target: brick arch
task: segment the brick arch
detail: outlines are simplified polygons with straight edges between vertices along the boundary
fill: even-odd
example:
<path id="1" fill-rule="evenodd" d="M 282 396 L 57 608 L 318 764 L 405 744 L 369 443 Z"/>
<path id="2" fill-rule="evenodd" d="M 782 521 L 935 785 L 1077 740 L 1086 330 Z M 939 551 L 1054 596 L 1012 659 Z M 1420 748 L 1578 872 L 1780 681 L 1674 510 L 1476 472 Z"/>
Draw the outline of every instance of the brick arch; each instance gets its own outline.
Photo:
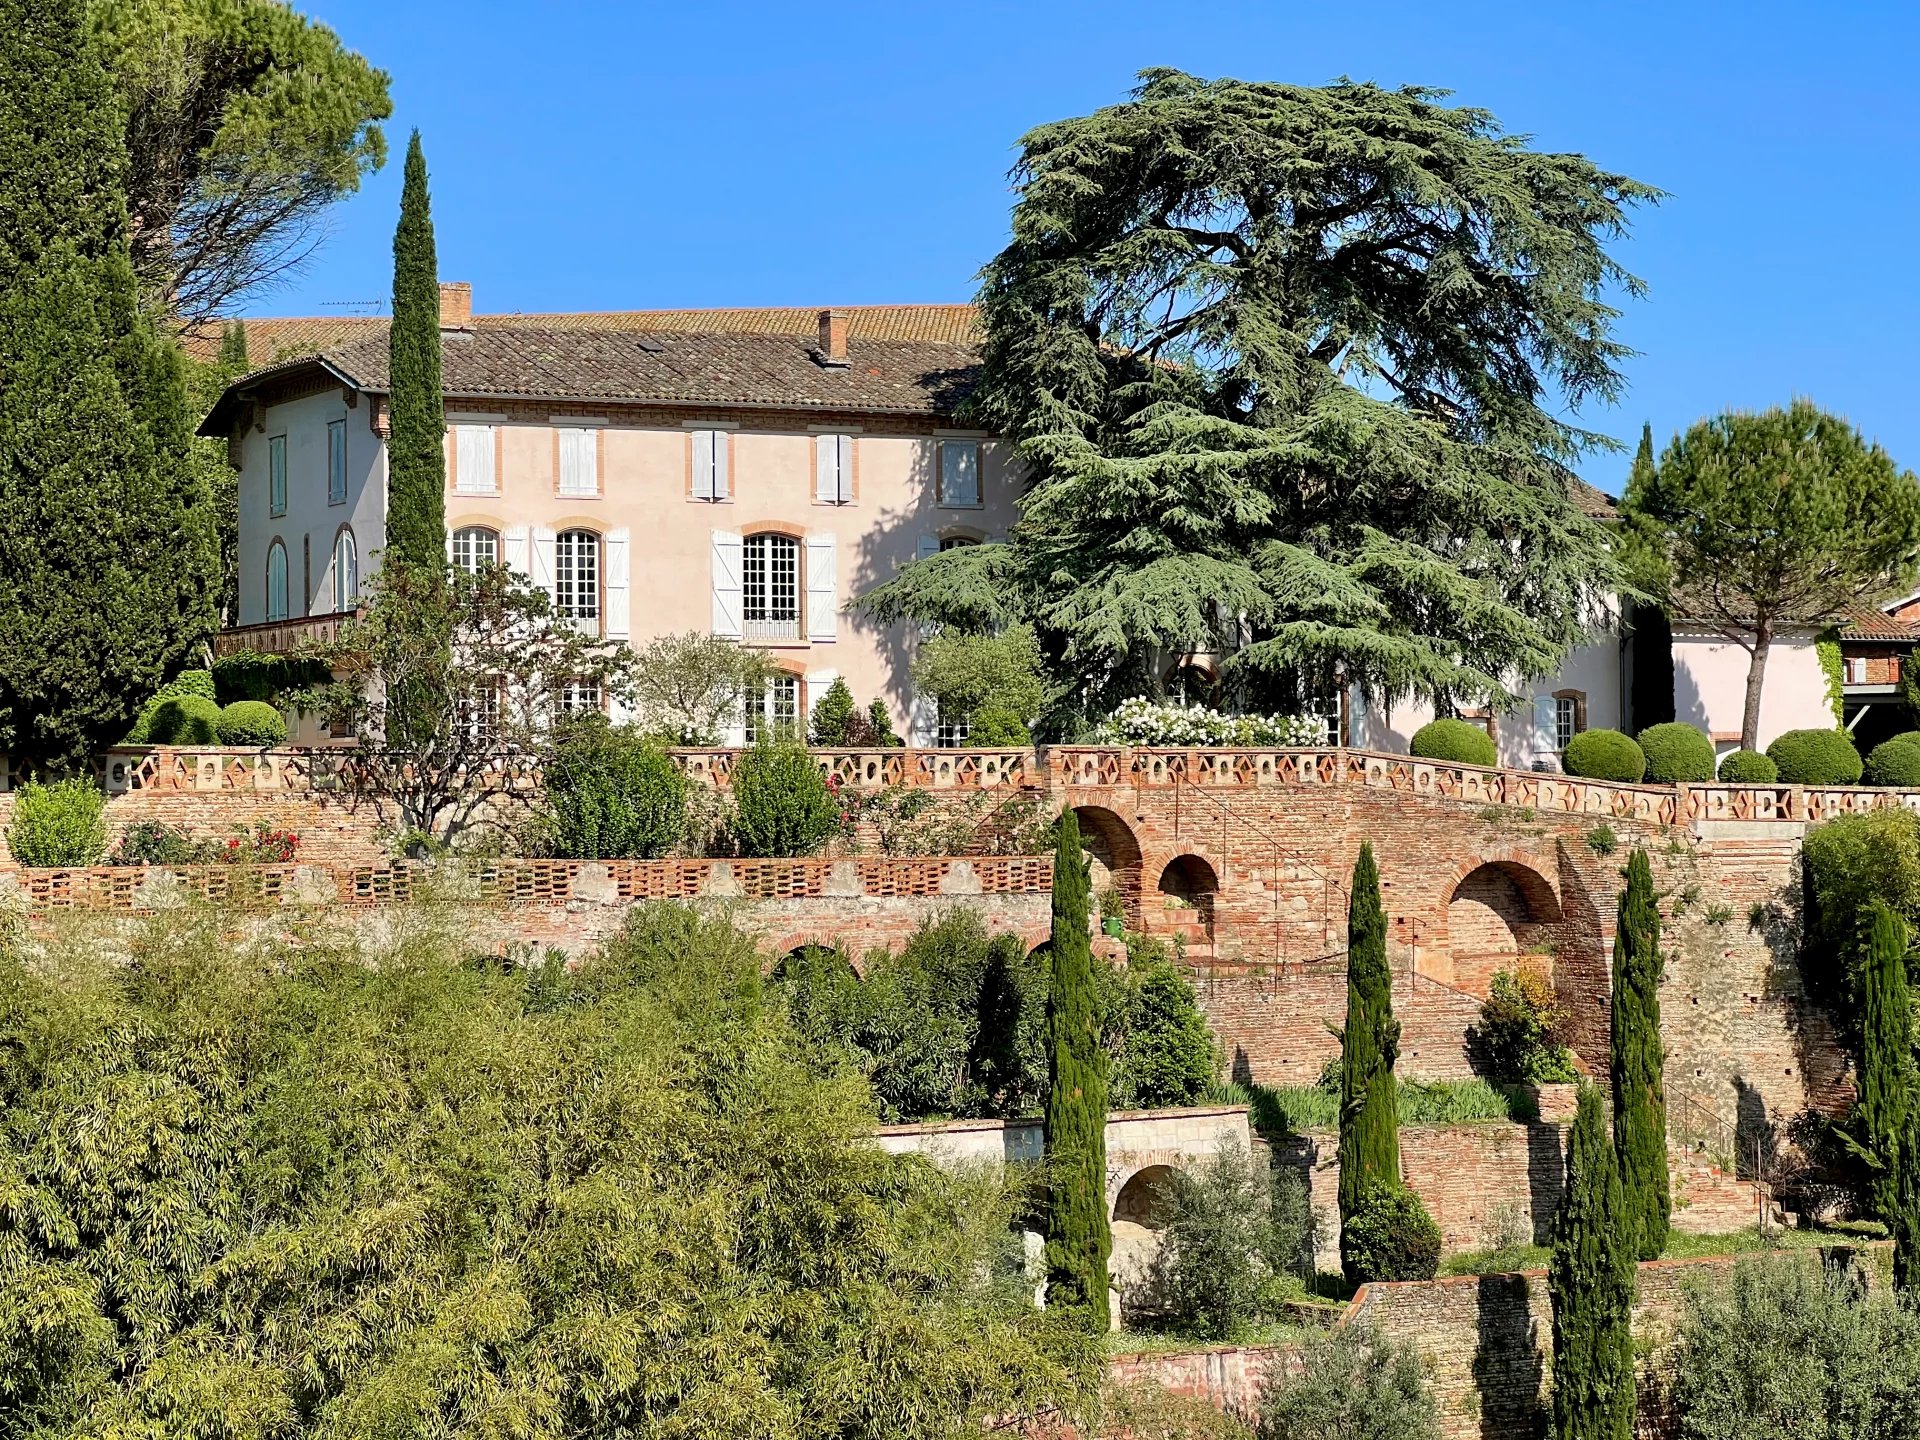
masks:
<path id="1" fill-rule="evenodd" d="M 1170 926 L 1198 927 L 1198 933 L 1187 933 L 1188 940 L 1212 942 L 1215 931 L 1215 911 L 1222 887 L 1219 868 L 1212 859 L 1196 850 L 1187 850 L 1147 867 L 1147 873 L 1156 875 L 1155 886 L 1158 896 L 1156 919 L 1164 912 L 1181 918 L 1165 922 Z"/>
<path id="2" fill-rule="evenodd" d="M 1128 925 L 1136 930 L 1142 926 L 1142 878 L 1144 866 L 1143 848 L 1132 827 L 1115 811 L 1099 805 L 1080 805 L 1072 808 L 1080 824 L 1083 848 L 1092 860 L 1092 883 L 1096 911 L 1099 892 L 1108 885 L 1114 886 L 1121 894 Z"/>
<path id="3" fill-rule="evenodd" d="M 1465 865 L 1457 872 L 1446 894 L 1446 951 L 1450 968 L 1449 982 L 1476 995 L 1486 995 L 1495 972 L 1514 968 L 1527 953 L 1554 939 L 1561 916 L 1560 898 L 1554 884 L 1522 857 L 1500 856 Z"/>
<path id="4" fill-rule="evenodd" d="M 1111 1207 L 1111 1219 L 1115 1222 L 1132 1223 L 1150 1230 L 1158 1230 L 1164 1223 L 1164 1203 L 1155 1193 L 1156 1188 L 1166 1185 L 1180 1172 L 1174 1164 L 1156 1161 L 1138 1166 L 1125 1176 L 1116 1188 Z"/>

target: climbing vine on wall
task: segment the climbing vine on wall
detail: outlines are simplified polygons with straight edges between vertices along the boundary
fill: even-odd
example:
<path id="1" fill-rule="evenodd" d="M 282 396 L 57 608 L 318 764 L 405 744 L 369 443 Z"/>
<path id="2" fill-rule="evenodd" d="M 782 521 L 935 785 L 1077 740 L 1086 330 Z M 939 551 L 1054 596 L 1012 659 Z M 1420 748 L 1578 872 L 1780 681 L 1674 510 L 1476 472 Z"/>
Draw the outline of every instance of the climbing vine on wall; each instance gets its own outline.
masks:
<path id="1" fill-rule="evenodd" d="M 1839 639 L 1837 630 L 1829 629 L 1821 634 L 1816 641 L 1816 651 L 1824 679 L 1826 696 L 1836 727 L 1844 727 L 1844 673 Z"/>

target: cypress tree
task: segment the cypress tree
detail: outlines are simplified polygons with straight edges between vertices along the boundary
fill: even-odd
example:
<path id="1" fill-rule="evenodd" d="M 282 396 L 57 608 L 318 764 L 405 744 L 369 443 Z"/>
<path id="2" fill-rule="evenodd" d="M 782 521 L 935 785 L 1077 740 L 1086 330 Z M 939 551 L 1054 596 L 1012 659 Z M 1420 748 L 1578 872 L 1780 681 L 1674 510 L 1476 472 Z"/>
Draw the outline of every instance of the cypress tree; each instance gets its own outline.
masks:
<path id="1" fill-rule="evenodd" d="M 1400 1183 L 1397 1100 L 1393 1071 L 1401 1030 L 1391 1011 L 1391 978 L 1386 955 L 1386 918 L 1380 897 L 1378 874 L 1370 843 L 1363 843 L 1353 872 L 1349 908 L 1347 1021 L 1339 1034 L 1342 1046 L 1338 1200 L 1343 1229 L 1343 1268 L 1353 1282 L 1359 1278 L 1346 1246 L 1346 1234 L 1371 1181 L 1381 1180 L 1395 1186 Z"/>
<path id="2" fill-rule="evenodd" d="M 1614 1137 L 1633 1252 L 1641 1259 L 1657 1259 L 1666 1245 L 1670 1223 L 1670 1203 L 1659 991 L 1663 968 L 1659 918 L 1648 859 L 1643 849 L 1634 850 L 1627 868 L 1627 883 L 1619 902 L 1612 974 L 1610 1050 Z"/>
<path id="3" fill-rule="evenodd" d="M 415 565 L 439 567 L 445 553 L 445 435 L 437 255 L 429 206 L 428 177 L 418 130 L 414 130 L 408 148 L 399 223 L 395 233 L 390 353 L 390 411 L 387 556 Z"/>
<path id="4" fill-rule="evenodd" d="M 1109 1323 L 1108 1268 L 1112 1241 L 1105 1197 L 1106 1054 L 1103 1047 L 1089 923 L 1090 883 L 1076 816 L 1068 809 L 1061 818 L 1054 865 L 1048 1009 L 1049 1078 L 1043 1129 L 1049 1185 L 1045 1251 L 1049 1305 L 1081 1313 L 1089 1327 L 1105 1331 Z"/>
<path id="5" fill-rule="evenodd" d="M 1616 1153 L 1608 1135 L 1600 1096 L 1595 1086 L 1582 1084 L 1569 1147 L 1565 1190 L 1556 1217 L 1548 1281 L 1552 1312 L 1553 1372 L 1552 1415 L 1554 1440 L 1630 1440 L 1635 1409 L 1631 1315 L 1636 1279 L 1631 1227 Z"/>
<path id="6" fill-rule="evenodd" d="M 118 105 L 92 39 L 83 0 L 0 0 L 0 315 L 0 743 L 21 769 L 77 771 L 125 733 L 141 703 L 182 665 L 213 628 L 213 527 L 204 484 L 190 460 L 190 430 L 181 357 L 141 310 L 129 248 L 125 145 Z"/>
<path id="7" fill-rule="evenodd" d="M 1900 1172 L 1909 1161 L 1903 1146 L 1913 1081 L 1911 1000 L 1906 971 L 1907 932 L 1903 921 L 1883 902 L 1875 899 L 1868 908 L 1868 945 L 1862 985 L 1862 1039 L 1857 1116 L 1858 1146 L 1874 1166 L 1870 1197 L 1873 1213 L 1891 1225 L 1900 1211 Z"/>

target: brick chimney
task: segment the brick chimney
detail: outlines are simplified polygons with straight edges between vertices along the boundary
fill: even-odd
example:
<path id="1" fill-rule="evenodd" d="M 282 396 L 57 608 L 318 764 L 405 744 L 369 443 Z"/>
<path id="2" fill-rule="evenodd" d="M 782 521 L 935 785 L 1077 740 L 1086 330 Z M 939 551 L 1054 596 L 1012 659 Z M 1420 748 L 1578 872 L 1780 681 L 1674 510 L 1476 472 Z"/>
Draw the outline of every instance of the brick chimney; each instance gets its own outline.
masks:
<path id="1" fill-rule="evenodd" d="M 847 352 L 847 318 L 844 311 L 825 309 L 818 313 L 818 339 L 817 356 L 821 363 L 830 366 L 845 366 L 849 364 Z"/>
<path id="2" fill-rule="evenodd" d="M 440 282 L 439 287 L 439 322 L 442 329 L 471 329 L 472 313 L 472 288 L 469 282 Z"/>

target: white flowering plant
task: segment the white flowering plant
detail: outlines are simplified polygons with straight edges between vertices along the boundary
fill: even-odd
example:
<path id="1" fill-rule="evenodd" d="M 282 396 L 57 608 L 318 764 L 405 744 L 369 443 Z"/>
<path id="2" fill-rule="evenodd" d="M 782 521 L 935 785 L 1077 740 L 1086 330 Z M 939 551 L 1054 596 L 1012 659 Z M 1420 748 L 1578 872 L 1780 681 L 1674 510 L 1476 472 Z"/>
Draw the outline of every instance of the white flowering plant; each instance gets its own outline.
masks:
<path id="1" fill-rule="evenodd" d="M 1094 728 L 1096 743 L 1153 747 L 1257 748 L 1320 746 L 1329 743 L 1330 722 L 1323 716 L 1230 715 L 1204 706 L 1152 701 L 1142 696 L 1123 700 L 1107 719 Z"/>

